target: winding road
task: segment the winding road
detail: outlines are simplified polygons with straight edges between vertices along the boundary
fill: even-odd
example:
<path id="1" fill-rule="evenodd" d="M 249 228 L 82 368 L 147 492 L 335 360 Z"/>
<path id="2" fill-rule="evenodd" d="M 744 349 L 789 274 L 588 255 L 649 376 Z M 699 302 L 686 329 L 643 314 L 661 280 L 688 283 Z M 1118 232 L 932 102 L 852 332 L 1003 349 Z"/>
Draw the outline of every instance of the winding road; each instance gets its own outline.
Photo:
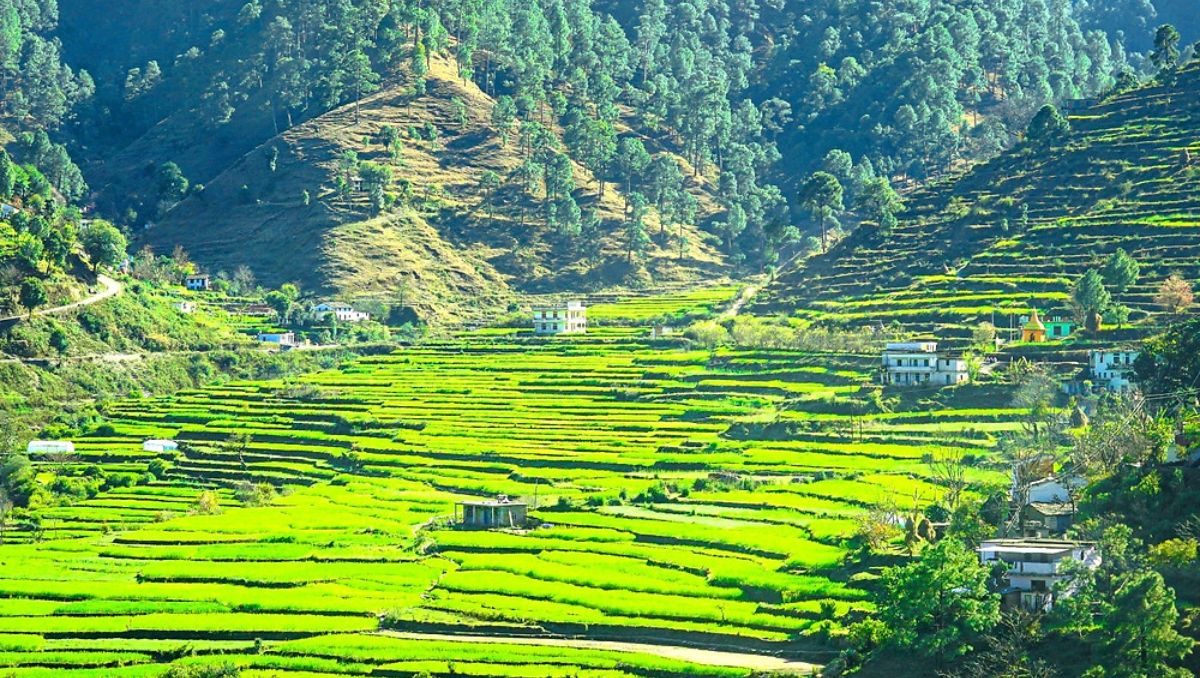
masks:
<path id="1" fill-rule="evenodd" d="M 103 286 L 102 290 L 82 300 L 65 305 L 35 311 L 32 315 L 39 316 L 58 314 L 96 303 L 105 299 L 119 295 L 122 291 L 122 285 L 116 281 L 102 274 L 97 274 L 97 282 Z M 27 313 L 0 318 L 1 323 L 28 318 Z"/>
<path id="2" fill-rule="evenodd" d="M 695 649 L 686 647 L 564 638 L 538 637 L 508 637 L 473 635 L 435 634 L 383 631 L 381 635 L 414 640 L 431 640 L 477 644 L 484 643 L 549 646 L 646 654 L 707 665 L 750 669 L 759 672 L 783 672 L 802 675 L 814 675 L 815 665 L 766 655 Z"/>

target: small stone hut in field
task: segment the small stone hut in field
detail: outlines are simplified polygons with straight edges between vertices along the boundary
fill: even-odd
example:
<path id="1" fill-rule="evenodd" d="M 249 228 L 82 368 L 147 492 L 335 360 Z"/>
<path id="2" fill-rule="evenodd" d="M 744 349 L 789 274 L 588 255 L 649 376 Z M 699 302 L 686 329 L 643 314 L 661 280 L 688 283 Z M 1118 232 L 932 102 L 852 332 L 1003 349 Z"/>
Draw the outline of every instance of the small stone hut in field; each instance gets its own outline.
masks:
<path id="1" fill-rule="evenodd" d="M 484 500 L 459 502 L 456 507 L 455 522 L 463 527 L 479 529 L 508 528 L 524 527 L 528 519 L 528 506 L 525 502 L 511 500 L 504 494 L 493 500 Z"/>

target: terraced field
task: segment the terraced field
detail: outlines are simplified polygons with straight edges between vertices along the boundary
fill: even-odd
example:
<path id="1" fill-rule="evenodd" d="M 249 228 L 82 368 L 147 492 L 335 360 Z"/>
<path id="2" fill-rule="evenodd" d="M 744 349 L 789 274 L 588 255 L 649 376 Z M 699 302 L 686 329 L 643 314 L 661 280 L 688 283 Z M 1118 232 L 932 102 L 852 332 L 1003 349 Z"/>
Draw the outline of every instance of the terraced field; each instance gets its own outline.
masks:
<path id="1" fill-rule="evenodd" d="M 1197 120 L 1200 86 L 1200 64 L 1191 64 L 1170 84 L 1153 84 L 1115 97 L 1071 118 L 1070 139 L 1052 148 L 1017 148 L 964 175 L 934 185 L 912 197 L 898 229 L 885 239 L 860 231 L 825 256 L 817 256 L 802 270 L 782 278 L 758 304 L 759 310 L 790 310 L 803 318 L 854 324 L 899 322 L 914 330 L 967 334 L 967 327 L 986 319 L 1003 328 L 1034 306 L 1043 311 L 1063 308 L 1072 283 L 1089 268 L 1098 268 L 1109 254 L 1121 247 L 1142 264 L 1142 280 L 1118 300 L 1132 309 L 1131 320 L 1154 322 L 1157 285 L 1174 272 L 1193 282 L 1200 278 L 1200 130 Z"/>
<path id="2" fill-rule="evenodd" d="M 167 661 L 233 662 L 258 675 L 412 675 L 416 673 L 524 676 L 743 676 L 751 669 L 703 666 L 671 658 L 580 648 L 493 646 L 371 635 L 382 626 L 405 632 L 584 638 L 790 656 L 818 663 L 832 656 L 826 634 L 871 609 L 862 574 L 846 564 L 858 518 L 872 505 L 927 508 L 945 493 L 930 471 L 929 456 L 952 446 L 986 460 L 997 432 L 1018 426 L 1019 411 L 900 411 L 855 416 L 824 414 L 830 402 L 853 397 L 870 377 L 876 357 L 774 351 L 696 351 L 651 344 L 618 327 L 583 337 L 542 341 L 482 333 L 360 360 L 342 369 L 292 380 L 234 383 L 164 398 L 112 402 L 106 435 L 80 440 L 78 470 L 94 463 L 107 474 L 129 474 L 129 483 L 73 505 L 47 509 L 37 532 L 9 530 L 0 571 L 0 665 L 18 676 L 153 676 Z M 465 531 L 450 525 L 456 501 L 500 494 L 528 500 L 537 526 L 529 530 Z M 182 451 L 157 457 L 170 464 L 159 480 L 145 475 L 156 455 L 141 452 L 142 439 L 178 439 Z M 266 506 L 242 506 L 245 481 L 271 484 L 281 494 Z M 1001 479 L 982 465 L 971 473 L 973 493 Z"/>

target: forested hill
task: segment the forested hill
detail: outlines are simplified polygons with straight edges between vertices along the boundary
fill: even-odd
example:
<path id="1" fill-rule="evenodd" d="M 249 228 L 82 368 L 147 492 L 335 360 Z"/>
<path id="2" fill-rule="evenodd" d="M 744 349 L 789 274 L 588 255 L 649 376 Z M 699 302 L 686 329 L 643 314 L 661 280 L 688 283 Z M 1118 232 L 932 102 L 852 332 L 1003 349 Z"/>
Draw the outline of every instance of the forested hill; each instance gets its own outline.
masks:
<path id="1" fill-rule="evenodd" d="M 1113 298 L 1105 312 L 1111 321 L 1131 314 L 1134 320 L 1159 307 L 1156 297 L 1162 282 L 1173 274 L 1191 281 L 1200 271 L 1200 60 L 1147 86 L 1109 98 L 1064 120 L 1049 109 L 1038 117 L 1023 144 L 956 180 L 939 183 L 912 197 L 896 228 L 889 231 L 868 224 L 827 253 L 813 258 L 802 268 L 782 277 L 762 300 L 762 309 L 824 315 L 819 309 L 841 309 L 843 319 L 859 323 L 898 320 L 928 329 L 956 322 L 970 324 L 983 320 L 993 299 L 1009 299 L 1025 314 L 1031 306 L 1062 311 L 1079 279 L 1091 270 L 1106 271 L 1105 264 L 1120 248 L 1141 265 L 1132 282 L 1111 286 Z"/>
<path id="2" fill-rule="evenodd" d="M 0 14 L 0 34 L 6 35 L 4 124 L 15 132 L 43 130 L 69 148 L 93 190 L 96 209 L 135 235 L 156 224 L 169 227 L 147 241 L 162 246 L 172 230 L 205 228 L 194 201 L 240 172 L 236 203 L 267 208 L 278 201 L 274 139 L 330 128 L 321 118 L 344 110 L 375 94 L 442 118 L 426 120 L 401 111 L 395 117 L 413 122 L 392 139 L 398 144 L 475 120 L 479 132 L 520 148 L 519 162 L 502 173 L 482 162 L 469 177 L 487 183 L 498 203 L 481 218 L 511 238 L 487 238 L 487 260 L 508 283 L 544 289 L 700 275 L 759 271 L 791 254 L 801 232 L 814 226 L 804 186 L 818 169 L 839 180 L 847 207 L 872 190 L 886 195 L 889 181 L 923 182 L 1008 148 L 1042 104 L 1106 91 L 1124 74 L 1146 71 L 1158 21 L 1172 14 L 1191 21 L 1177 0 L 910 0 L 882 3 L 866 0 L 539 0 L 304 0 L 298 1 L 14 0 Z M 395 156 L 362 187 L 376 218 L 440 210 L 436 236 L 452 245 L 478 225 L 477 215 L 449 214 L 410 187 L 430 176 L 403 167 L 404 151 L 389 141 Z M 348 163 L 340 171 L 309 166 L 304 185 L 288 186 L 289 200 L 322 211 L 359 168 Z M 268 282 L 294 276 L 267 263 L 229 258 L 227 245 L 199 260 L 216 272 L 248 262 Z M 323 229 L 304 218 L 287 233 L 313 250 L 332 247 Z M 376 262 L 385 279 L 427 248 L 416 242 L 397 244 L 406 256 Z M 475 97 L 430 86 L 436 64 Z M 261 220 L 222 224 L 222 239 L 237 227 L 258 237 Z M 309 284 L 326 287 L 343 284 L 331 273 L 315 273 Z M 436 162 L 452 162 L 442 154 L 442 140 L 423 138 Z M 605 206 L 604 186 L 616 189 L 617 213 Z M 84 196 L 81 180 L 62 182 L 68 193 Z M 520 237 L 527 224 L 553 237 Z M 31 118 L 22 113 L 36 106 L 48 110 Z M 357 215 L 337 225 L 364 223 Z"/>

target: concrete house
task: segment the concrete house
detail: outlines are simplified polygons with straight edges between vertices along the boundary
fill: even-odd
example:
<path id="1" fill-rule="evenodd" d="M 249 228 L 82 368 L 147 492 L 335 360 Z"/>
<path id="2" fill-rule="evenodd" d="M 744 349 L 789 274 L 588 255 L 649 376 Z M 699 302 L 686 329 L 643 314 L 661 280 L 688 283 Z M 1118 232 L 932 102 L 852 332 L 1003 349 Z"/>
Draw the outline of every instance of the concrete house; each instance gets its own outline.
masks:
<path id="1" fill-rule="evenodd" d="M 172 307 L 181 313 L 188 314 L 194 313 L 196 309 L 195 303 L 187 301 L 173 302 Z"/>
<path id="2" fill-rule="evenodd" d="M 1074 319 L 1062 316 L 1052 316 L 1043 322 L 1047 330 L 1047 337 L 1051 340 L 1060 340 L 1070 337 L 1076 330 L 1078 326 Z"/>
<path id="3" fill-rule="evenodd" d="M 1019 607 L 1030 611 L 1043 612 L 1052 609 L 1055 596 L 1062 598 L 1069 597 L 1072 593 L 1069 563 L 1077 563 L 1088 569 L 1094 569 L 1100 565 L 1101 557 L 1094 543 L 1063 540 L 1039 539 L 996 539 L 982 542 L 978 550 L 981 564 L 1005 563 L 1006 567 L 1006 588 L 1001 591 L 1004 606 L 1010 608 Z"/>
<path id="4" fill-rule="evenodd" d="M 0 219 L 6 219 L 19 211 L 15 206 L 5 203 L 0 203 Z"/>
<path id="5" fill-rule="evenodd" d="M 273 343 L 285 348 L 293 347 L 298 345 L 294 332 L 261 332 L 256 335 L 256 340 L 265 343 Z"/>
<path id="6" fill-rule="evenodd" d="M 158 439 L 151 439 L 144 442 L 142 448 L 144 452 L 159 453 L 173 451 L 178 451 L 178 445 L 174 440 Z"/>
<path id="7" fill-rule="evenodd" d="M 1073 525 L 1076 513 L 1075 505 L 1069 502 L 1032 502 L 1025 507 L 1023 517 L 1023 528 L 1024 536 L 1028 538 L 1049 538 L 1063 535 Z"/>
<path id="8" fill-rule="evenodd" d="M 210 276 L 203 274 L 190 275 L 185 278 L 185 287 L 191 291 L 207 291 L 211 289 L 211 280 Z"/>
<path id="9" fill-rule="evenodd" d="M 1014 481 L 1011 491 L 1013 502 L 1020 502 L 1024 505 L 1034 503 L 1051 503 L 1070 502 L 1073 494 L 1078 490 L 1086 486 L 1086 480 L 1078 475 L 1069 474 L 1058 477 L 1048 477 L 1030 482 L 1028 486 L 1023 488 Z"/>
<path id="10" fill-rule="evenodd" d="M 533 328 L 535 333 L 541 335 L 570 334 L 581 334 L 587 332 L 587 309 L 581 302 L 571 301 L 563 305 L 539 306 L 533 308 Z"/>
<path id="11" fill-rule="evenodd" d="M 524 527 L 528 519 L 528 505 L 524 502 L 511 500 L 507 495 L 500 495 L 494 500 L 464 501 L 456 504 L 455 522 L 465 527 L 481 529 Z"/>
<path id="12" fill-rule="evenodd" d="M 1134 386 L 1134 364 L 1140 354 L 1139 350 L 1103 350 L 1089 351 L 1088 356 L 1089 370 L 1095 384 L 1110 391 L 1119 392 L 1130 391 Z"/>
<path id="13" fill-rule="evenodd" d="M 339 302 L 326 302 L 318 305 L 313 308 L 313 312 L 321 319 L 326 319 L 332 315 L 337 321 L 342 322 L 353 323 L 365 321 L 370 319 L 370 314 L 354 309 L 351 305 Z"/>
<path id="14" fill-rule="evenodd" d="M 910 386 L 923 385 L 949 386 L 968 382 L 970 377 L 966 360 L 960 356 L 945 352 L 938 352 L 937 342 L 896 342 L 887 344 L 882 356 L 883 379 L 885 384 Z"/>

